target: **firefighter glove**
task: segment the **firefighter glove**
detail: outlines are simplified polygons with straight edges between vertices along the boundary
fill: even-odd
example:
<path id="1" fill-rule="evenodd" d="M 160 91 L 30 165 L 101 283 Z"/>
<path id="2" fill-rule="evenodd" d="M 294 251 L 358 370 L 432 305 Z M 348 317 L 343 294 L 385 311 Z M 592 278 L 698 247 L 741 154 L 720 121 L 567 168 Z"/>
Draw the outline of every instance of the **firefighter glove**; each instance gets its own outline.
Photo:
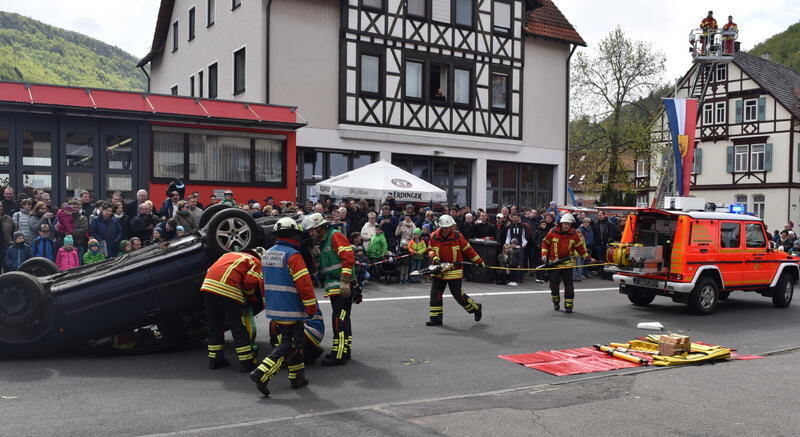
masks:
<path id="1" fill-rule="evenodd" d="M 441 261 L 439 257 L 434 257 L 432 260 L 432 264 L 437 265 L 438 265 L 442 262 Z"/>
<path id="2" fill-rule="evenodd" d="M 347 279 L 342 279 L 340 282 L 340 290 L 341 296 L 345 297 L 349 297 L 351 294 L 350 282 L 349 278 Z"/>

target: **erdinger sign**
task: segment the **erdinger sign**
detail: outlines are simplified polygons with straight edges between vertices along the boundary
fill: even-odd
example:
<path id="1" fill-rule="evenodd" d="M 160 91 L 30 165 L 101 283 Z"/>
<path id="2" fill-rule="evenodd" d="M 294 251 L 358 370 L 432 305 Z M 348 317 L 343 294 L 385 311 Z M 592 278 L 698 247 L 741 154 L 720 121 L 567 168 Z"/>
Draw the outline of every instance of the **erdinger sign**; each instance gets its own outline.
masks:
<path id="1" fill-rule="evenodd" d="M 416 192 L 402 192 L 398 191 L 396 192 L 388 192 L 387 195 L 392 197 L 396 200 L 415 200 L 422 201 L 422 193 Z"/>

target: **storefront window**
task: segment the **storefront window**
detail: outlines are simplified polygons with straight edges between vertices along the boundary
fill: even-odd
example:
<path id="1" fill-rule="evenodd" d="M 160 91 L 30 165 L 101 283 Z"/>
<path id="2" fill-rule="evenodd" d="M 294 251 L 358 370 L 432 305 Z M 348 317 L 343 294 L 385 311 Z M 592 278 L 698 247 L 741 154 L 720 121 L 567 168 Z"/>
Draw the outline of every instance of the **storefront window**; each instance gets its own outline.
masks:
<path id="1" fill-rule="evenodd" d="M 322 152 L 306 151 L 302 151 L 303 163 L 303 179 L 323 180 L 324 156 Z"/>
<path id="2" fill-rule="evenodd" d="M 11 183 L 10 174 L 7 172 L 0 172 L 0 187 L 5 187 L 12 184 Z"/>
<path id="3" fill-rule="evenodd" d="M 48 167 L 52 166 L 52 136 L 50 131 L 42 131 L 27 129 L 23 129 L 23 165 L 28 166 L 41 166 Z"/>
<path id="4" fill-rule="evenodd" d="M 487 161 L 487 209 L 491 211 L 497 211 L 503 206 L 510 206 L 514 205 L 524 208 L 544 208 L 553 197 L 552 186 L 552 167 L 543 165 L 507 163 L 505 162 Z"/>
<path id="5" fill-rule="evenodd" d="M 183 177 L 185 172 L 184 163 L 184 134 L 157 132 L 154 134 L 153 155 L 153 176 L 156 178 L 176 178 Z"/>
<path id="6" fill-rule="evenodd" d="M 10 159 L 10 154 L 9 133 L 8 129 L 0 129 L 0 165 L 9 165 Z"/>
<path id="7" fill-rule="evenodd" d="M 445 190 L 448 196 L 448 204 L 455 205 L 467 205 L 470 201 L 470 183 L 471 161 L 462 159 L 438 158 L 432 158 L 404 155 L 393 155 L 392 160 L 393 164 Z"/>
<path id="8" fill-rule="evenodd" d="M 329 166 L 330 172 L 329 177 L 333 177 L 347 172 L 349 167 L 348 162 L 348 155 L 343 153 L 329 153 Z"/>
<path id="9" fill-rule="evenodd" d="M 108 169 L 113 170 L 134 170 L 134 139 L 129 136 L 114 136 L 110 135 L 106 137 L 106 152 Z"/>
<path id="10" fill-rule="evenodd" d="M 93 166 L 95 139 L 94 135 L 74 133 L 67 133 L 65 146 L 66 150 L 66 166 L 69 168 L 92 168 Z"/>
<path id="11" fill-rule="evenodd" d="M 133 181 L 131 175 L 119 174 L 107 175 L 106 188 L 106 199 L 111 198 L 115 191 L 120 191 L 124 199 L 132 199 L 135 197 L 133 191 Z"/>
<path id="12" fill-rule="evenodd" d="M 315 189 L 315 184 L 321 181 L 373 163 L 377 155 L 373 153 L 363 152 L 329 151 L 310 149 L 298 149 L 298 161 L 303 163 L 298 169 L 298 200 L 318 200 L 318 195 Z"/>
<path id="13" fill-rule="evenodd" d="M 34 189 L 41 189 L 52 194 L 52 173 L 45 171 L 23 171 L 23 192 L 27 195 L 32 197 Z"/>
<path id="14" fill-rule="evenodd" d="M 94 177 L 92 173 L 74 173 L 68 172 L 66 175 L 66 190 L 67 198 L 78 197 L 81 191 L 86 190 L 92 192 L 95 190 L 94 183 Z"/>
<path id="15" fill-rule="evenodd" d="M 257 139 L 255 142 L 255 180 L 258 182 L 281 183 L 283 174 L 282 170 L 283 164 L 283 145 L 281 141 L 273 140 Z"/>
<path id="16" fill-rule="evenodd" d="M 190 166 L 189 179 L 197 181 L 222 181 L 240 183 L 248 182 L 250 178 L 250 139 L 235 137 L 221 137 L 209 135 L 190 135 Z"/>

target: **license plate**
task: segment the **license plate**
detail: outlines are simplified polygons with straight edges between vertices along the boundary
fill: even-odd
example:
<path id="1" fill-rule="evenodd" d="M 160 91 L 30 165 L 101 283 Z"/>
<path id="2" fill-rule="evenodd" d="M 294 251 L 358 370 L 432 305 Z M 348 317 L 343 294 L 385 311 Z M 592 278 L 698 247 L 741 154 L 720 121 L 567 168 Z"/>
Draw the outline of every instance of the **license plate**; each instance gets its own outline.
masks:
<path id="1" fill-rule="evenodd" d="M 637 285 L 652 288 L 661 288 L 660 282 L 654 279 L 636 277 L 632 279 L 635 285 Z"/>

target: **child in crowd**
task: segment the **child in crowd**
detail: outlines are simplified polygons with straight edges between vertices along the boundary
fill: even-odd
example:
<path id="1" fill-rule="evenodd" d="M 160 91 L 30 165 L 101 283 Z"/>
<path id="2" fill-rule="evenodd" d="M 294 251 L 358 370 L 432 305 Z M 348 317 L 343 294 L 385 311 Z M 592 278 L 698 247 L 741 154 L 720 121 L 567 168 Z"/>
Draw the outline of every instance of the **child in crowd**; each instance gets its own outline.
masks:
<path id="1" fill-rule="evenodd" d="M 132 251 L 134 251 L 138 250 L 142 248 L 142 242 L 140 238 L 138 237 L 131 237 L 130 242 L 132 247 Z"/>
<path id="2" fill-rule="evenodd" d="M 421 226 L 422 232 L 422 240 L 428 245 L 429 243 L 431 231 L 431 227 L 428 223 L 426 223 Z"/>
<path id="3" fill-rule="evenodd" d="M 73 236 L 68 234 L 64 238 L 62 247 L 58 251 L 55 262 L 61 272 L 63 271 L 78 267 L 80 266 L 80 262 L 77 249 L 73 245 Z"/>
<path id="4" fill-rule="evenodd" d="M 131 253 L 133 249 L 132 247 L 132 243 L 128 240 L 121 240 L 119 246 L 119 252 L 117 256 L 120 257 L 127 254 Z"/>
<path id="5" fill-rule="evenodd" d="M 376 263 L 382 260 L 383 256 L 387 255 L 388 249 L 388 243 L 381 227 L 376 225 L 375 230 L 375 234 L 370 241 L 369 247 L 367 249 L 366 253 L 370 263 Z M 372 276 L 379 279 L 383 276 L 383 269 L 380 263 L 373 266 Z"/>
<path id="6" fill-rule="evenodd" d="M 416 228 L 412 240 L 409 244 L 409 251 L 412 255 L 411 264 L 411 271 L 417 271 L 423 268 L 423 264 L 425 260 L 425 256 L 427 251 L 427 245 L 424 240 L 423 242 L 421 229 Z M 411 282 L 418 283 L 422 281 L 418 275 L 414 277 L 410 277 Z"/>
<path id="7" fill-rule="evenodd" d="M 518 286 L 518 282 L 521 280 L 522 272 L 518 270 L 511 270 L 515 268 L 520 268 L 521 264 L 521 251 L 518 240 L 514 238 L 510 241 L 511 250 L 508 262 L 508 266 L 510 270 L 509 274 L 510 282 L 506 285 L 513 286 Z"/>
<path id="8" fill-rule="evenodd" d="M 176 238 L 181 238 L 187 235 L 184 227 L 181 225 L 180 225 L 176 227 Z"/>
<path id="9" fill-rule="evenodd" d="M 155 228 L 152 232 L 152 238 L 151 243 L 154 244 L 162 242 L 161 233 L 159 229 L 160 228 Z"/>
<path id="10" fill-rule="evenodd" d="M 96 239 L 90 239 L 88 243 L 88 249 L 86 253 L 84 253 L 83 259 L 83 263 L 86 265 L 100 262 L 105 260 L 106 258 L 101 249 L 101 245 L 99 243 Z"/>
<path id="11" fill-rule="evenodd" d="M 366 280 L 367 280 L 371 277 L 368 270 L 369 260 L 366 255 L 363 246 L 360 245 L 356 246 L 355 259 L 355 266 L 356 278 L 360 286 L 363 288 Z"/>
<path id="12" fill-rule="evenodd" d="M 62 208 L 57 211 L 56 215 L 57 223 L 55 227 L 57 232 L 62 235 L 68 235 L 72 234 L 75 228 L 74 223 L 73 213 L 73 209 L 71 204 L 65 202 L 62 206 Z"/>
<path id="13" fill-rule="evenodd" d="M 497 285 L 510 285 L 510 281 L 509 279 L 511 271 L 507 269 L 509 266 L 512 250 L 511 244 L 504 244 L 502 252 L 498 256 L 498 263 L 499 267 L 503 267 L 503 270 L 497 270 L 496 281 Z"/>
<path id="14" fill-rule="evenodd" d="M 395 261 L 398 267 L 399 271 L 399 276 L 400 284 L 406 284 L 410 282 L 409 270 L 411 263 L 411 254 L 410 254 L 408 241 L 404 240 L 401 240 Z"/>
<path id="15" fill-rule="evenodd" d="M 21 264 L 33 257 L 30 247 L 25 242 L 25 236 L 22 232 L 18 231 L 13 233 L 13 243 L 6 250 L 4 267 L 6 272 L 18 270 Z"/>
<path id="16" fill-rule="evenodd" d="M 360 233 L 358 232 L 354 232 L 350 234 L 350 241 L 352 245 L 356 248 L 360 247 L 363 248 L 363 240 Z"/>
<path id="17" fill-rule="evenodd" d="M 39 235 L 31 244 L 31 250 L 34 257 L 43 257 L 55 262 L 57 251 L 57 246 L 55 241 L 50 238 L 50 225 L 46 223 L 43 223 L 39 225 L 38 231 Z"/>

